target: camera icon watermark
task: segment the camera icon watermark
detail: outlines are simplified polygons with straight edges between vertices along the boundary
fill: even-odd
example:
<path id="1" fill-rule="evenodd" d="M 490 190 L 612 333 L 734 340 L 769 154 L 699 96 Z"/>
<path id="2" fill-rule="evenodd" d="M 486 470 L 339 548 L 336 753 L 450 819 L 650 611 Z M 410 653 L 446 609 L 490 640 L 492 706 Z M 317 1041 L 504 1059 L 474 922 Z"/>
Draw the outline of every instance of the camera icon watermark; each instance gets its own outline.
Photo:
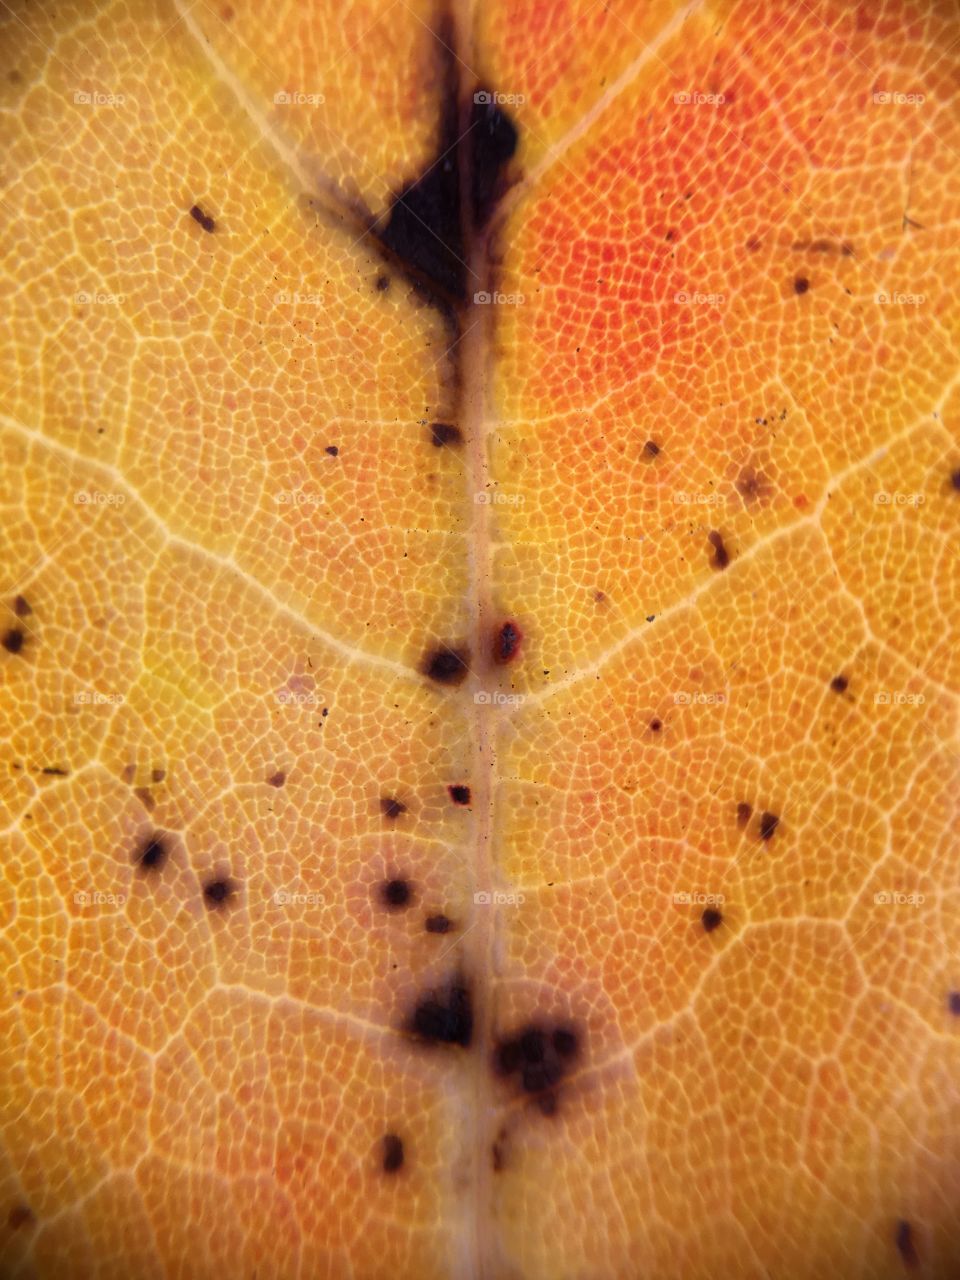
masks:
<path id="1" fill-rule="evenodd" d="M 479 505 L 510 506 L 521 506 L 524 502 L 526 497 L 522 494 L 510 493 L 504 493 L 498 490 L 492 491 L 480 491 L 474 494 L 474 504 Z"/>
<path id="2" fill-rule="evenodd" d="M 85 506 L 122 506 L 126 501 L 126 495 L 119 493 L 109 493 L 96 490 L 92 491 L 78 491 L 73 494 L 74 505 Z"/>
<path id="3" fill-rule="evenodd" d="M 725 896 L 721 894 L 714 894 L 691 891 L 681 891 L 673 894 L 673 903 L 676 905 L 721 906 L 725 903 Z"/>
<path id="4" fill-rule="evenodd" d="M 122 705 L 125 701 L 125 696 L 121 693 L 104 693 L 94 690 L 92 691 L 78 691 L 73 696 L 73 704 L 78 705 L 106 705 L 115 706 Z"/>
<path id="5" fill-rule="evenodd" d="M 910 693 L 898 690 L 893 691 L 881 690 L 874 695 L 874 705 L 919 706 L 924 705 L 926 700 L 925 695 L 918 693 Z"/>
<path id="6" fill-rule="evenodd" d="M 476 905 L 483 906 L 515 906 L 522 905 L 526 899 L 523 893 L 509 893 L 498 891 L 489 892 L 480 890 L 473 895 L 473 900 Z"/>
<path id="7" fill-rule="evenodd" d="M 324 895 L 316 891 L 305 891 L 281 889 L 274 892 L 272 899 L 276 905 L 285 906 L 315 906 L 324 904 Z"/>
<path id="8" fill-rule="evenodd" d="M 875 105 L 905 105 L 912 106 L 921 105 L 927 100 L 923 93 L 912 93 L 881 91 L 873 92 L 872 100 Z"/>
<path id="9" fill-rule="evenodd" d="M 275 106 L 313 106 L 324 105 L 326 101 L 325 94 L 317 92 L 286 91 L 282 90 L 274 93 L 273 100 Z"/>
<path id="10" fill-rule="evenodd" d="M 75 905 L 83 907 L 90 906 L 122 906 L 126 901 L 126 895 L 122 893 L 105 892 L 97 890 L 77 891 L 72 895 Z"/>
<path id="11" fill-rule="evenodd" d="M 506 93 L 484 90 L 479 90 L 474 93 L 473 98 L 474 103 L 480 105 L 507 105 L 512 106 L 521 105 L 526 102 L 525 94 Z"/>
<path id="12" fill-rule="evenodd" d="M 905 893 L 897 891 L 880 891 L 873 895 L 874 905 L 915 906 L 920 906 L 926 901 L 924 893 Z"/>
<path id="13" fill-rule="evenodd" d="M 706 93 L 695 91 L 681 91 L 673 95 L 673 101 L 675 105 L 692 106 L 716 106 L 723 105 L 726 101 L 726 96 L 722 93 Z"/>
<path id="14" fill-rule="evenodd" d="M 498 291 L 478 291 L 473 294 L 473 302 L 477 305 L 521 305 L 525 303 L 525 295 L 521 293 L 505 293 Z"/>
<path id="15" fill-rule="evenodd" d="M 275 693 L 275 700 L 279 705 L 299 707 L 320 705 L 320 701 L 315 693 L 281 689 Z"/>
<path id="16" fill-rule="evenodd" d="M 476 705 L 505 706 L 520 706 L 524 701 L 525 695 L 494 690 L 495 691 L 479 691 L 474 694 L 473 700 Z"/>
<path id="17" fill-rule="evenodd" d="M 125 102 L 125 95 L 121 94 L 105 93 L 94 91 L 76 91 L 73 95 L 73 102 L 77 105 L 100 107 L 122 106 Z"/>
<path id="18" fill-rule="evenodd" d="M 727 701 L 726 693 L 720 692 L 689 691 L 676 691 L 673 695 L 673 700 L 676 705 L 724 705 Z"/>

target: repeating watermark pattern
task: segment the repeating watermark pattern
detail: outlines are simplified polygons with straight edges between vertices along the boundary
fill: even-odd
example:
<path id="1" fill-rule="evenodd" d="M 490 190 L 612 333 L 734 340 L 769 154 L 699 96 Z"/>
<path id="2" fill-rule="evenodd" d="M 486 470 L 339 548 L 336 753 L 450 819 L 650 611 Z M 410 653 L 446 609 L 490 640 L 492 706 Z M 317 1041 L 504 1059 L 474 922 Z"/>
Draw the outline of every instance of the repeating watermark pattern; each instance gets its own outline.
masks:
<path id="1" fill-rule="evenodd" d="M 474 103 L 480 105 L 505 105 L 512 106 L 523 105 L 527 100 L 525 94 L 499 92 L 495 91 L 479 90 L 472 95 Z"/>
<path id="2" fill-rule="evenodd" d="M 681 305 L 697 305 L 718 306 L 726 304 L 726 295 L 719 293 L 704 293 L 697 291 L 690 292 L 681 290 L 674 294 L 674 303 Z"/>
<path id="3" fill-rule="evenodd" d="M 110 493 L 94 490 L 92 491 L 78 491 L 74 493 L 73 500 L 75 505 L 86 506 L 122 506 L 126 501 L 126 495 L 119 493 Z"/>
<path id="4" fill-rule="evenodd" d="M 74 903 L 79 906 L 122 906 L 126 901 L 126 895 L 122 893 L 105 892 L 97 890 L 79 891 L 74 893 L 73 898 Z"/>
<path id="5" fill-rule="evenodd" d="M 890 292 L 881 291 L 874 295 L 874 301 L 880 305 L 907 306 L 919 306 L 925 304 L 927 300 L 926 295 L 921 293 L 901 292 L 894 291 Z"/>
<path id="6" fill-rule="evenodd" d="M 704 505 L 708 506 L 719 505 L 725 500 L 720 494 L 715 492 L 698 492 L 678 491 L 673 496 L 673 503 L 683 505 Z"/>
<path id="7" fill-rule="evenodd" d="M 275 497 L 276 503 L 280 505 L 293 506 L 315 506 L 323 503 L 323 495 L 313 493 L 300 489 L 280 491 Z"/>
<path id="8" fill-rule="evenodd" d="M 474 293 L 473 300 L 476 305 L 521 305 L 525 303 L 525 295 L 521 293 L 505 293 L 497 291 L 490 292 L 486 291 L 479 291 Z"/>
<path id="9" fill-rule="evenodd" d="M 276 92 L 273 97 L 274 106 L 315 106 L 324 105 L 326 101 L 325 95 L 320 92 L 287 91 L 283 90 Z"/>
<path id="10" fill-rule="evenodd" d="M 287 305 L 320 306 L 325 305 L 325 300 L 322 294 L 315 292 L 293 292 L 282 290 L 275 293 L 272 300 L 275 305 Z"/>
<path id="11" fill-rule="evenodd" d="M 879 491 L 874 495 L 874 506 L 922 506 L 925 501 L 925 495 L 919 492 Z"/>
<path id="12" fill-rule="evenodd" d="M 726 96 L 722 93 L 707 93 L 696 91 L 685 92 L 681 91 L 673 94 L 673 101 L 675 105 L 692 106 L 716 106 L 723 105 L 726 101 Z"/>
<path id="13" fill-rule="evenodd" d="M 507 493 L 497 490 L 495 491 L 480 491 L 474 494 L 474 503 L 478 505 L 517 506 L 524 504 L 525 498 L 524 494 Z"/>
<path id="14" fill-rule="evenodd" d="M 520 706 L 524 701 L 524 694 L 508 693 L 496 690 L 494 691 L 479 691 L 474 694 L 474 703 L 478 705 L 505 706 Z"/>
<path id="15" fill-rule="evenodd" d="M 73 101 L 75 105 L 98 107 L 113 107 L 125 105 L 126 97 L 121 93 L 105 93 L 97 91 L 82 91 L 78 90 L 73 93 Z"/>
<path id="16" fill-rule="evenodd" d="M 317 891 L 307 891 L 280 889 L 272 895 L 274 904 L 282 906 L 309 906 L 322 905 L 324 901 L 324 895 Z"/>
<path id="17" fill-rule="evenodd" d="M 910 93 L 900 92 L 878 91 L 873 93 L 872 100 L 875 105 L 895 105 L 900 106 L 904 105 L 911 106 L 921 105 L 927 100 L 923 93 L 908 92 Z"/>
<path id="18" fill-rule="evenodd" d="M 92 291 L 81 291 L 74 295 L 74 302 L 79 305 L 122 305 L 126 299 L 126 295 L 122 293 L 113 293 L 96 290 Z"/>
<path id="19" fill-rule="evenodd" d="M 673 901 L 675 905 L 718 906 L 722 906 L 725 902 L 725 896 L 721 894 L 713 894 L 694 891 L 681 891 L 673 893 Z"/>
<path id="20" fill-rule="evenodd" d="M 298 707 L 307 706 L 320 706 L 320 700 L 314 692 L 282 689 L 275 693 L 276 702 L 281 705 Z"/>
<path id="21" fill-rule="evenodd" d="M 74 705 L 108 705 L 113 706 L 122 705 L 125 701 L 125 696 L 121 693 L 107 693 L 94 690 L 76 692 L 73 697 Z"/>
<path id="22" fill-rule="evenodd" d="M 489 892 L 485 891 L 478 891 L 473 895 L 474 904 L 484 906 L 513 906 L 522 905 L 525 901 L 525 895 L 521 893 L 508 893 L 500 891 Z"/>
<path id="23" fill-rule="evenodd" d="M 676 691 L 673 696 L 674 703 L 678 705 L 724 705 L 727 701 L 726 693 L 720 692 L 689 691 Z"/>
<path id="24" fill-rule="evenodd" d="M 875 694 L 874 701 L 875 705 L 922 706 L 926 700 L 925 695 L 918 693 L 910 693 L 899 690 L 881 690 Z"/>
<path id="25" fill-rule="evenodd" d="M 924 893 L 905 893 L 898 891 L 880 891 L 873 895 L 874 905 L 913 906 L 921 906 L 926 900 Z"/>

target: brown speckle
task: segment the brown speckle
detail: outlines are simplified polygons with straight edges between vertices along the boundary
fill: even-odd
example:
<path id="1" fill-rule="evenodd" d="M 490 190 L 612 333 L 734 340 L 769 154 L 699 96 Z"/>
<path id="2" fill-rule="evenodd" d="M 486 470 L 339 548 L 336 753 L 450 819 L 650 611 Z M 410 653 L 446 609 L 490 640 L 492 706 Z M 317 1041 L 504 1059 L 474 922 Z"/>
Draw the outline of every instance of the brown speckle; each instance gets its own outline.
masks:
<path id="1" fill-rule="evenodd" d="M 714 549 L 714 553 L 711 558 L 711 562 L 715 568 L 723 570 L 728 566 L 730 558 L 722 537 L 718 531 L 712 531 L 708 533 L 708 540 Z"/>
<path id="2" fill-rule="evenodd" d="M 759 825 L 759 834 L 761 839 L 765 841 L 770 841 L 780 822 L 779 816 L 766 811 L 761 814 Z"/>
<path id="3" fill-rule="evenodd" d="M 401 801 L 394 797 L 381 797 L 380 802 L 380 808 L 383 815 L 389 819 L 397 819 L 403 814 L 407 812 L 407 806 Z"/>
<path id="4" fill-rule="evenodd" d="M 206 232 L 210 233 L 214 232 L 216 225 L 215 220 L 209 215 L 204 212 L 199 206 L 195 204 L 190 209 L 190 215 Z"/>
<path id="5" fill-rule="evenodd" d="M 268 778 L 267 781 L 268 785 L 277 788 L 282 788 L 286 780 L 286 774 L 282 771 L 277 771 Z"/>

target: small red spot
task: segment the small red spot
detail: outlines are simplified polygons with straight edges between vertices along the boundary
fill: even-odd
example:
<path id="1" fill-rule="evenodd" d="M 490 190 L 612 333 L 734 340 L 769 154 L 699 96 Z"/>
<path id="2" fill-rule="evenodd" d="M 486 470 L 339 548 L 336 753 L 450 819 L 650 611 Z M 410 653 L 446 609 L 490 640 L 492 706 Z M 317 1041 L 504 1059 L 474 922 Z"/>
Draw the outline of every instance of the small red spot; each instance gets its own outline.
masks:
<path id="1" fill-rule="evenodd" d="M 493 655 L 495 663 L 504 664 L 513 661 L 518 655 L 522 639 L 522 634 L 518 626 L 512 620 L 503 623 L 494 637 Z"/>
<path id="2" fill-rule="evenodd" d="M 809 505 L 809 501 L 806 495 L 801 493 L 795 497 L 794 502 L 795 507 L 799 509 L 803 509 Z"/>

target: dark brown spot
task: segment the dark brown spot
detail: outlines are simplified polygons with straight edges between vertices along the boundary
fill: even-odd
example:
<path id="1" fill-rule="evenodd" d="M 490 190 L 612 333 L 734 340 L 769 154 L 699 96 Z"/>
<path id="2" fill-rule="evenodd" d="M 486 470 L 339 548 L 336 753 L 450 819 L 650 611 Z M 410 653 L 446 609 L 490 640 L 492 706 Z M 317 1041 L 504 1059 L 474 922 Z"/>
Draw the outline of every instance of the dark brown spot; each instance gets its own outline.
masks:
<path id="1" fill-rule="evenodd" d="M 740 802 L 737 807 L 737 813 L 736 818 L 738 826 L 745 827 L 749 821 L 752 814 L 752 809 L 751 805 L 745 802 Z"/>
<path id="2" fill-rule="evenodd" d="M 23 630 L 19 628 L 10 628 L 5 633 L 3 637 L 2 643 L 7 652 L 14 654 L 19 654 L 22 650 L 25 638 Z"/>
<path id="3" fill-rule="evenodd" d="M 432 423 L 430 427 L 432 444 L 438 448 L 446 446 L 455 446 L 463 443 L 463 436 L 461 430 L 457 426 L 445 423 Z"/>
<path id="4" fill-rule="evenodd" d="M 716 531 L 712 531 L 708 533 L 708 539 L 714 549 L 714 554 L 711 559 L 711 563 L 718 569 L 725 569 L 729 563 L 729 555 L 720 533 Z"/>
<path id="5" fill-rule="evenodd" d="M 435 914 L 426 918 L 425 924 L 425 928 L 427 932 L 439 934 L 444 934 L 448 932 L 452 926 L 450 919 L 445 914 Z"/>
<path id="6" fill-rule="evenodd" d="M 403 814 L 407 812 L 407 806 L 398 799 L 391 797 L 381 797 L 380 802 L 380 808 L 383 815 L 389 819 L 397 819 Z"/>
<path id="7" fill-rule="evenodd" d="M 206 232 L 210 233 L 214 232 L 216 225 L 215 220 L 209 215 L 204 212 L 199 206 L 195 204 L 190 208 L 190 215 L 195 221 L 199 223 Z"/>
<path id="8" fill-rule="evenodd" d="M 412 889 L 410 884 L 407 880 L 400 878 L 384 881 L 380 887 L 380 897 L 382 904 L 391 909 L 402 909 L 409 905 L 412 899 Z"/>
<path id="9" fill-rule="evenodd" d="M 466 139 L 469 148 L 470 168 L 472 178 L 471 213 L 476 227 L 484 226 L 506 187 L 505 167 L 515 153 L 518 140 L 517 128 L 508 114 L 498 105 L 489 91 L 478 88 L 474 95 L 470 124 Z"/>
<path id="10" fill-rule="evenodd" d="M 952 473 L 950 479 L 951 486 L 955 491 L 960 492 L 960 468 L 956 468 Z"/>
<path id="11" fill-rule="evenodd" d="M 389 288 L 390 280 L 386 274 L 381 273 L 377 275 L 375 282 L 375 287 L 378 292 L 384 292 Z"/>
<path id="12" fill-rule="evenodd" d="M 68 776 L 68 770 L 65 769 L 58 766 L 47 766 L 42 768 L 41 772 L 43 775 L 50 776 L 64 777 Z"/>
<path id="13" fill-rule="evenodd" d="M 531 1024 L 497 1042 L 493 1057 L 494 1067 L 498 1075 L 504 1078 L 516 1078 L 523 1093 L 540 1095 L 540 1101 L 549 1100 L 545 1114 L 552 1114 L 556 1109 L 556 1097 L 554 1092 L 578 1054 L 580 1042 L 576 1031 L 568 1025 L 557 1026 L 551 1032 L 539 1024 Z"/>
<path id="14" fill-rule="evenodd" d="M 204 899 L 208 909 L 222 909 L 228 904 L 236 892 L 236 888 L 229 879 L 217 877 L 206 884 L 203 889 Z"/>
<path id="15" fill-rule="evenodd" d="M 830 683 L 830 687 L 833 692 L 840 694 L 844 693 L 848 687 L 848 679 L 844 674 L 839 674 L 831 679 Z"/>
<path id="16" fill-rule="evenodd" d="M 948 996 L 948 1008 L 953 1015 L 960 1016 L 960 991 L 951 991 Z"/>
<path id="17" fill-rule="evenodd" d="M 765 484 L 763 477 L 752 468 L 746 467 L 741 470 L 735 482 L 735 487 L 745 502 L 752 502 L 761 497 Z"/>
<path id="18" fill-rule="evenodd" d="M 402 1166 L 404 1162 L 404 1145 L 401 1139 L 393 1134 L 386 1134 L 382 1141 L 383 1156 L 382 1165 L 384 1172 L 389 1173 L 397 1172 Z"/>
<path id="19" fill-rule="evenodd" d="M 522 641 L 522 634 L 518 626 L 513 621 L 506 621 L 499 628 L 494 636 L 493 655 L 494 661 L 499 664 L 505 664 L 514 660 L 518 655 Z"/>
<path id="20" fill-rule="evenodd" d="M 472 1002 L 469 989 L 462 975 L 457 975 L 443 988 L 431 990 L 418 1000 L 413 1012 L 406 1024 L 406 1029 L 420 1041 L 433 1044 L 455 1044 L 467 1048 L 471 1043 L 473 1027 Z"/>
<path id="21" fill-rule="evenodd" d="M 905 1265 L 910 1268 L 917 1266 L 919 1262 L 919 1257 L 914 1240 L 912 1226 L 908 1220 L 899 1220 L 896 1225 L 895 1232 L 895 1243 Z"/>
<path id="22" fill-rule="evenodd" d="M 659 733 L 662 728 L 662 721 L 655 717 L 650 723 L 649 728 L 655 733 Z"/>
<path id="23" fill-rule="evenodd" d="M 142 870 L 146 872 L 159 872 L 165 864 L 169 853 L 169 846 L 167 840 L 162 832 L 155 831 L 143 838 L 138 845 L 134 855 L 134 862 Z"/>
<path id="24" fill-rule="evenodd" d="M 424 658 L 422 670 L 425 675 L 440 684 L 459 685 L 468 675 L 468 653 L 463 649 L 444 647 L 429 652 Z"/>
<path id="25" fill-rule="evenodd" d="M 801 295 L 807 292 L 810 286 L 809 280 L 805 277 L 796 277 L 793 284 L 794 291 L 797 295 Z"/>
<path id="26" fill-rule="evenodd" d="M 12 1206 L 8 1215 L 8 1224 L 11 1230 L 17 1230 L 26 1225 L 31 1224 L 34 1220 L 34 1215 L 31 1209 L 25 1204 L 19 1203 Z"/>
<path id="27" fill-rule="evenodd" d="M 779 824 L 780 820 L 779 816 L 773 814 L 765 811 L 761 815 L 759 823 L 759 834 L 761 839 L 768 842 L 772 837 Z"/>
<path id="28" fill-rule="evenodd" d="M 165 779 L 166 773 L 163 768 L 153 768 L 151 775 L 152 782 L 156 784 L 160 783 Z"/>
<path id="29" fill-rule="evenodd" d="M 469 786 L 458 784 L 448 786 L 448 791 L 453 802 L 458 805 L 465 806 L 469 805 L 471 800 L 471 792 Z"/>
<path id="30" fill-rule="evenodd" d="M 644 457 L 651 460 L 657 457 L 661 451 L 661 446 L 656 442 L 652 440 L 647 440 L 644 445 L 642 453 Z"/>
<path id="31" fill-rule="evenodd" d="M 339 450 L 338 446 L 331 445 L 325 447 L 325 452 L 329 455 L 333 457 L 338 456 Z"/>
<path id="32" fill-rule="evenodd" d="M 702 913 L 701 920 L 704 930 L 709 933 L 716 929 L 722 922 L 722 913 L 716 909 L 708 907 Z"/>
<path id="33" fill-rule="evenodd" d="M 13 606 L 16 617 L 23 618 L 32 615 L 32 608 L 23 595 L 16 595 Z"/>
<path id="34" fill-rule="evenodd" d="M 286 779 L 285 773 L 281 771 L 277 771 L 267 779 L 268 785 L 278 788 L 283 787 Z"/>

